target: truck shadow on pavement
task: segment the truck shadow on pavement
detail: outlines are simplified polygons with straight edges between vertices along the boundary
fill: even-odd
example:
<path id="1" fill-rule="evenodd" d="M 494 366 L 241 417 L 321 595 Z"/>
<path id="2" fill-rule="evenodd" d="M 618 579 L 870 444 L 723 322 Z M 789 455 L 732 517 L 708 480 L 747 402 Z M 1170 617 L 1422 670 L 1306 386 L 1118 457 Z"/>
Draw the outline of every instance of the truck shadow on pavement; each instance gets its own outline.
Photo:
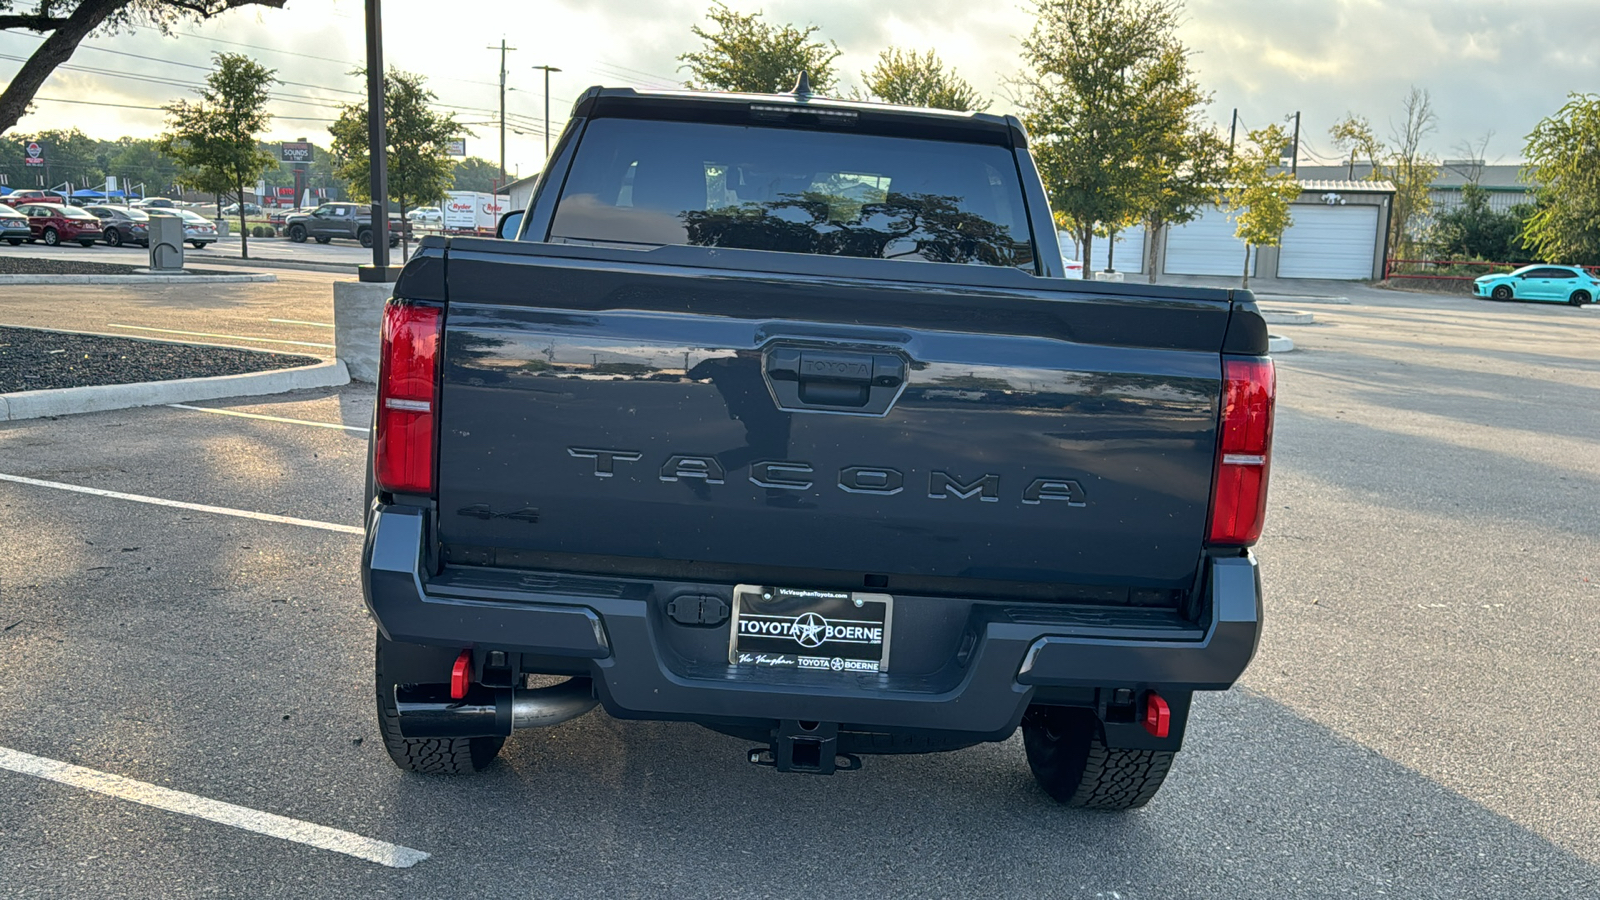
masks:
<path id="1" fill-rule="evenodd" d="M 395 823 L 432 816 L 444 804 L 472 811 L 462 827 L 430 834 L 430 850 L 443 865 L 430 872 L 447 880 L 454 859 L 473 859 L 497 841 L 515 840 L 522 856 L 501 874 L 531 896 L 1012 896 L 1160 898 L 1191 897 L 1426 897 L 1591 896 L 1600 885 L 1596 865 L 1257 694 L 1239 690 L 1198 700 L 1187 745 L 1164 789 L 1146 809 L 1130 814 L 1091 813 L 1059 807 L 1033 785 L 1018 740 L 933 756 L 867 757 L 863 771 L 826 777 L 778 774 L 741 761 L 747 744 L 690 725 L 618 722 L 598 712 L 562 729 L 517 734 L 498 763 L 475 779 L 402 778 L 394 785 Z M 471 823 L 526 823 L 512 839 L 503 828 Z"/>

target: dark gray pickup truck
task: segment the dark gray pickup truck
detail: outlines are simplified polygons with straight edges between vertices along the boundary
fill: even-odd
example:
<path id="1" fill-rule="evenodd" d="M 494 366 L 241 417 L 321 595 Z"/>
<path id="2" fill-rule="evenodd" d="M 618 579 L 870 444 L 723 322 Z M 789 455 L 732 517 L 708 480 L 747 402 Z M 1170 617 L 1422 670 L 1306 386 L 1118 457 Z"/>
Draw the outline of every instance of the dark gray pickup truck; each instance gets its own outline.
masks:
<path id="1" fill-rule="evenodd" d="M 285 234 L 292 241 L 303 244 L 309 237 L 320 244 L 326 244 L 335 239 L 355 239 L 364 247 L 371 247 L 373 243 L 371 206 L 349 202 L 324 203 L 309 213 L 289 216 L 285 223 Z M 389 246 L 397 246 L 400 242 L 401 229 L 406 225 L 398 214 L 389 214 Z"/>
<path id="2" fill-rule="evenodd" d="M 1137 808 L 1155 795 L 1182 740 L 1193 692 L 1232 686 L 1257 648 L 1262 605 L 1253 545 L 1265 510 L 1275 382 L 1264 323 L 1248 292 L 1066 281 L 1048 204 L 1017 119 L 908 109 L 789 95 L 668 94 L 594 88 L 584 94 L 513 240 L 426 237 L 386 306 L 363 565 L 365 600 L 377 623 L 377 704 L 385 745 L 398 766 L 417 772 L 469 772 L 488 764 L 514 729 L 560 723 L 600 705 L 614 718 L 690 721 L 750 741 L 749 761 L 814 774 L 861 766 L 862 755 L 952 750 L 1022 734 L 1028 762 L 1043 789 L 1063 803 L 1107 809 Z"/>

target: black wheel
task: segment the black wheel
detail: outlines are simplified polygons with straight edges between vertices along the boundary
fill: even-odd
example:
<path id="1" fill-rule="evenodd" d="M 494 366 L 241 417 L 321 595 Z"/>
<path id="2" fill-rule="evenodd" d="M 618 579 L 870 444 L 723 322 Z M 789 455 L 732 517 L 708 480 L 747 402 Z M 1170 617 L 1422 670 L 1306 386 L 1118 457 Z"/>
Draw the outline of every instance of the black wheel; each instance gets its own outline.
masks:
<path id="1" fill-rule="evenodd" d="M 1569 298 L 1569 303 L 1576 307 L 1580 307 L 1591 302 L 1591 298 L 1588 292 L 1580 290 L 1573 293 Z"/>
<path id="2" fill-rule="evenodd" d="M 367 248 L 371 248 L 374 242 L 372 234 L 370 231 L 361 231 L 358 236 L 359 241 L 362 247 Z"/>
<path id="3" fill-rule="evenodd" d="M 1160 789 L 1176 753 L 1168 751 L 1107 748 L 1100 725 L 1092 710 L 1037 706 L 1030 709 L 1021 722 L 1028 763 L 1038 784 L 1053 798 L 1068 806 L 1113 811 L 1128 810 L 1144 806 Z"/>
<path id="4" fill-rule="evenodd" d="M 378 633 L 376 642 L 375 661 L 376 700 L 380 732 L 386 749 L 394 763 L 403 770 L 421 774 L 463 775 L 477 772 L 489 765 L 499 753 L 504 743 L 504 737 L 482 737 L 447 739 L 409 739 L 401 736 L 394 698 L 394 682 L 385 677 L 385 657 L 397 646 Z"/>
<path id="5" fill-rule="evenodd" d="M 1491 293 L 1491 297 L 1496 300 L 1503 301 L 1509 300 L 1513 298 L 1513 290 L 1507 285 L 1502 284 L 1495 287 Z"/>
<path id="6" fill-rule="evenodd" d="M 120 247 L 123 243 L 123 237 L 118 228 L 107 228 L 104 234 L 104 238 L 107 244 L 113 247 Z"/>
<path id="7" fill-rule="evenodd" d="M 12 246 L 20 246 L 24 241 L 24 239 L 16 238 L 10 238 L 6 241 Z"/>
<path id="8" fill-rule="evenodd" d="M 288 227 L 288 236 L 291 241 L 298 243 L 304 243 L 307 238 L 307 232 L 303 225 L 295 224 Z"/>
<path id="9" fill-rule="evenodd" d="M 60 238 L 58 232 L 53 228 L 46 228 L 43 232 L 43 242 L 48 246 L 58 246 L 60 242 Z"/>
<path id="10" fill-rule="evenodd" d="M 92 239 L 86 240 L 79 240 L 80 245 L 86 248 L 90 248 L 95 246 L 96 241 Z"/>
<path id="11" fill-rule="evenodd" d="M 322 236 L 315 237 L 316 243 L 325 245 L 330 243 L 331 239 L 330 237 Z"/>
<path id="12" fill-rule="evenodd" d="M 207 242 L 199 241 L 190 241 L 191 245 L 197 250 L 205 248 Z"/>

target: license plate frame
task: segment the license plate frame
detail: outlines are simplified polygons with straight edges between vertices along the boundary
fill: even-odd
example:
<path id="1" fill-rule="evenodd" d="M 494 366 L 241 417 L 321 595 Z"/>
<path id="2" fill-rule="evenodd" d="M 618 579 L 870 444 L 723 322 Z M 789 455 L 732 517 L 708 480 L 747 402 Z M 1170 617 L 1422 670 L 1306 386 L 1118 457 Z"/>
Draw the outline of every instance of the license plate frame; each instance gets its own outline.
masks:
<path id="1" fill-rule="evenodd" d="M 887 674 L 893 628 L 893 597 L 889 594 L 744 584 L 734 587 L 730 625 L 728 663 L 736 668 L 771 668 L 855 675 Z"/>

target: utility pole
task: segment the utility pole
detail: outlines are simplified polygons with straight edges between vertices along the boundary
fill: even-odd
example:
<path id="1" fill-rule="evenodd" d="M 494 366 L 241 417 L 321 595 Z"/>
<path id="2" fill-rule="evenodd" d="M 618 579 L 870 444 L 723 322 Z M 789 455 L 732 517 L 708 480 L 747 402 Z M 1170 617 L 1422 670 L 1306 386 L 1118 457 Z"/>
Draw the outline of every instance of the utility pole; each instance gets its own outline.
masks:
<path id="1" fill-rule="evenodd" d="M 388 235 L 388 218 L 385 91 L 381 25 L 381 0 L 365 0 L 366 60 L 371 209 L 372 265 L 358 268 L 359 281 L 387 283 L 397 280 L 398 271 L 391 271 Z"/>
<path id="2" fill-rule="evenodd" d="M 1298 110 L 1294 115 L 1294 131 L 1291 156 L 1291 174 L 1297 176 L 1297 172 L 1300 138 L 1301 113 Z"/>
<path id="3" fill-rule="evenodd" d="M 545 91 L 544 102 L 545 107 L 544 128 L 546 163 L 547 165 L 550 152 L 550 76 L 551 72 L 562 72 L 560 68 L 546 65 L 532 66 L 532 69 L 544 71 L 544 87 Z"/>
<path id="4" fill-rule="evenodd" d="M 1232 159 L 1234 152 L 1238 119 L 1238 113 L 1237 108 L 1233 108 L 1230 129 L 1230 137 L 1228 154 L 1228 158 Z"/>
<path id="5" fill-rule="evenodd" d="M 516 47 L 508 47 L 503 37 L 497 48 L 491 44 L 487 49 L 498 49 L 500 53 L 499 86 L 500 90 L 499 99 L 499 138 L 500 154 L 499 181 L 496 187 L 496 193 L 506 182 L 505 152 L 506 134 L 506 125 L 505 102 L 507 73 L 506 64 L 506 55 L 508 51 L 516 51 Z"/>

